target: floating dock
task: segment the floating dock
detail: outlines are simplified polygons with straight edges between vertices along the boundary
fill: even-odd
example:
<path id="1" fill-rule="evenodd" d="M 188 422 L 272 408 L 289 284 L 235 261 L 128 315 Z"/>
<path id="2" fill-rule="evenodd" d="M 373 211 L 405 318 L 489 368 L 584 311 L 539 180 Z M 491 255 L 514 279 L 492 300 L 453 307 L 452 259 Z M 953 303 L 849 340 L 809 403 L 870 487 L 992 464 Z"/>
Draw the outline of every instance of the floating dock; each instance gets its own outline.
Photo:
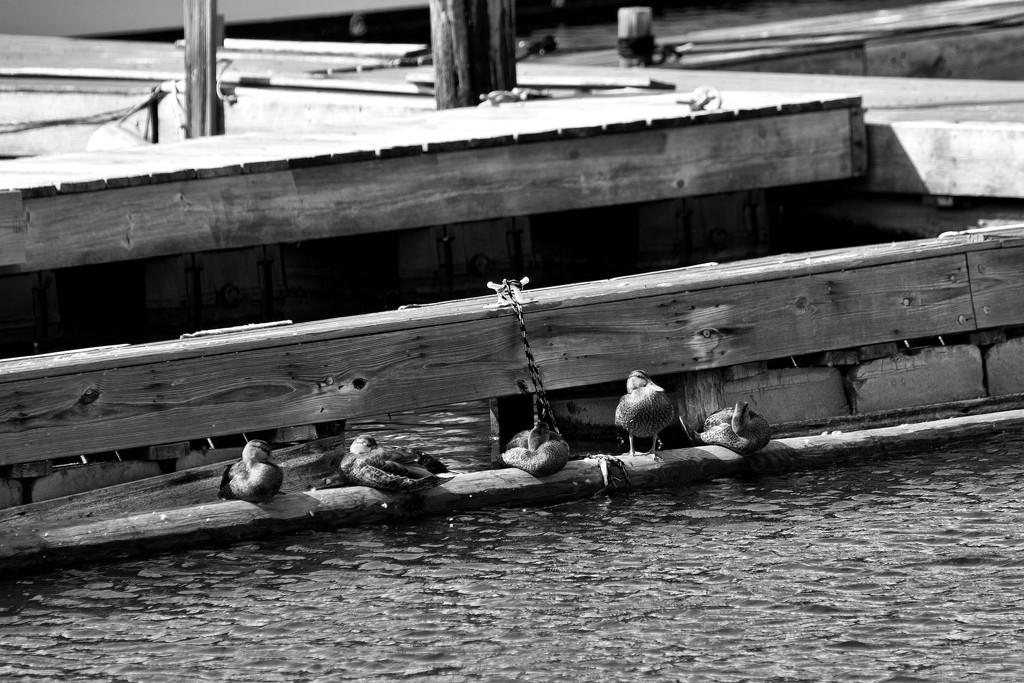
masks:
<path id="1" fill-rule="evenodd" d="M 790 392 L 780 403 L 798 411 L 828 395 L 835 416 L 954 400 L 1012 396 L 1024 392 L 1024 377 L 1020 372 L 1021 340 L 1001 331 L 1024 325 L 1024 245 L 1017 230 L 766 258 L 527 291 L 525 314 L 533 351 L 547 390 L 569 389 L 622 381 L 632 368 L 643 367 L 667 387 L 684 386 L 696 373 L 748 366 L 756 364 L 821 353 L 820 369 L 792 368 L 790 374 L 763 366 L 743 397 L 777 423 L 790 417 L 778 408 L 766 409 L 775 394 Z M 523 426 L 501 401 L 530 395 L 530 384 L 517 317 L 490 296 L 380 313 L 168 341 L 0 360 L 0 393 L 17 399 L 0 407 L 0 466 L 10 467 L 258 430 L 317 424 L 465 401 L 490 399 L 495 409 L 495 445 Z M 11 504 L 25 500 L 25 487 L 8 473 Z M 897 393 L 878 391 L 898 376 L 902 387 Z M 856 349 L 882 344 L 881 354 L 857 354 Z M 147 452 L 144 459 L 178 457 Z M 53 469 L 26 472 L 29 480 Z"/>
<path id="2" fill-rule="evenodd" d="M 710 29 L 696 30 L 676 35 L 665 35 L 659 30 L 656 14 L 652 31 L 657 45 L 653 57 L 669 68 L 836 74 L 863 76 L 1019 80 L 1024 69 L 1024 11 L 1016 0 L 950 0 L 936 2 L 862 11 Z M 545 59 L 576 66 L 608 66 L 618 64 L 620 56 L 613 45 L 606 50 L 553 52 Z"/>
<path id="3" fill-rule="evenodd" d="M 849 178 L 864 172 L 863 129 L 858 98 L 754 95 L 726 91 L 730 109 L 694 113 L 678 94 L 568 99 L 523 106 L 465 109 L 349 125 L 341 132 L 221 136 L 112 151 L 46 156 L 0 161 L 0 175 L 8 219 L 0 229 L 6 272 L 25 272 L 154 257 L 185 252 L 291 242 L 581 208 Z"/>

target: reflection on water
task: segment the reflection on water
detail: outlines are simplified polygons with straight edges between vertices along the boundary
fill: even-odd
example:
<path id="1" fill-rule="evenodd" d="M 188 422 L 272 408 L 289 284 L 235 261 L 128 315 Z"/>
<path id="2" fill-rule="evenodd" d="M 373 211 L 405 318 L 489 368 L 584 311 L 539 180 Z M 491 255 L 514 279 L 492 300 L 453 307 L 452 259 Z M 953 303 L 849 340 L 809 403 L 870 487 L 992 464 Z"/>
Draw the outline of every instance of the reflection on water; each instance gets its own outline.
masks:
<path id="1" fill-rule="evenodd" d="M 742 480 L 727 480 L 672 491 L 636 493 L 535 509 L 494 509 L 409 523 L 306 533 L 257 543 L 193 551 L 0 583 L 0 631 L 4 651 L 0 679 L 157 681 L 204 680 L 628 680 L 931 681 L 967 677 L 987 681 L 1017 681 L 1024 672 L 1024 569 L 1023 435 L 1002 435 L 968 449 L 828 470 Z"/>

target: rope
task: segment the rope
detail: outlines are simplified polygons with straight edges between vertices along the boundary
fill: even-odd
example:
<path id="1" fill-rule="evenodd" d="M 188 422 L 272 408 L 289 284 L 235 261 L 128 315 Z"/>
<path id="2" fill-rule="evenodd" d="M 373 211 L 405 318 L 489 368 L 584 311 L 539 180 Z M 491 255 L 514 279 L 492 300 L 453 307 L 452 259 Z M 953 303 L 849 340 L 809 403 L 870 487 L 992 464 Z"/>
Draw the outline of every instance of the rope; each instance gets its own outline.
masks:
<path id="1" fill-rule="evenodd" d="M 500 298 L 511 306 L 517 317 L 520 329 L 532 383 L 540 405 L 538 409 L 538 416 L 540 420 L 547 422 L 556 434 L 560 434 L 555 419 L 553 410 L 544 390 L 538 367 L 535 360 L 529 340 L 523 312 L 522 304 L 518 295 L 529 278 L 525 278 L 521 281 L 512 279 L 504 279 L 497 291 Z"/>
<path id="2" fill-rule="evenodd" d="M 163 98 L 165 94 L 160 87 L 156 87 L 140 102 L 125 108 L 87 115 L 44 120 L 22 121 L 0 124 L 0 134 L 13 133 L 64 125 L 91 125 L 108 123 L 112 121 L 118 121 L 122 122 L 132 115 L 153 103 Z"/>
<path id="3" fill-rule="evenodd" d="M 613 492 L 620 489 L 627 490 L 631 487 L 631 484 L 628 472 L 624 462 L 619 458 L 615 456 L 603 455 L 598 455 L 587 458 L 589 460 L 595 460 L 599 464 L 604 484 L 603 488 L 596 492 L 595 496 L 608 492 Z M 610 471 L 612 467 L 617 468 L 624 482 L 621 486 L 617 483 L 615 478 Z"/>

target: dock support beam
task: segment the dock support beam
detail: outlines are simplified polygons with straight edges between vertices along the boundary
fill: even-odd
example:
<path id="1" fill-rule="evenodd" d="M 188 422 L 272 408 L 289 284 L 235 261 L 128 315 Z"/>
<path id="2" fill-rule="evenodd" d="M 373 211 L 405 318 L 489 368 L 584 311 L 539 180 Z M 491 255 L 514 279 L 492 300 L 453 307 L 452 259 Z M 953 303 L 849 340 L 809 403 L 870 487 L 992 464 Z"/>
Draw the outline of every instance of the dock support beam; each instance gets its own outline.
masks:
<path id="1" fill-rule="evenodd" d="M 497 90 L 512 90 L 516 85 L 514 0 L 430 0 L 431 42 L 435 74 L 435 96 L 438 110 L 479 105 L 482 95 Z"/>
<path id="2" fill-rule="evenodd" d="M 187 138 L 193 138 L 218 134 L 216 57 L 217 47 L 217 0 L 184 0 L 184 30 L 185 36 L 184 63 L 186 79 L 185 105 L 187 124 Z"/>

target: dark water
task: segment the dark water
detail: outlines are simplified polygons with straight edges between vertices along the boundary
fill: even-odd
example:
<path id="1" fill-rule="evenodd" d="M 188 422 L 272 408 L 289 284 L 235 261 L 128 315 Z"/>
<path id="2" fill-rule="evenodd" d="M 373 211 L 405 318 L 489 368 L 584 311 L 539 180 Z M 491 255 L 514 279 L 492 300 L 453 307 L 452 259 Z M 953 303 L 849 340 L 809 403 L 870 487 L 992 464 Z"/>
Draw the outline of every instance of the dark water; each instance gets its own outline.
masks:
<path id="1" fill-rule="evenodd" d="M 1019 681 L 1024 674 L 1024 464 L 1024 435 L 997 436 L 969 448 L 791 475 L 722 481 L 667 492 L 642 492 L 536 509 L 497 509 L 409 523 L 303 534 L 216 549 L 205 549 L 0 583 L 0 680 L 77 680 L 128 681 L 245 680 L 631 681 L 636 680 L 755 681 Z"/>

